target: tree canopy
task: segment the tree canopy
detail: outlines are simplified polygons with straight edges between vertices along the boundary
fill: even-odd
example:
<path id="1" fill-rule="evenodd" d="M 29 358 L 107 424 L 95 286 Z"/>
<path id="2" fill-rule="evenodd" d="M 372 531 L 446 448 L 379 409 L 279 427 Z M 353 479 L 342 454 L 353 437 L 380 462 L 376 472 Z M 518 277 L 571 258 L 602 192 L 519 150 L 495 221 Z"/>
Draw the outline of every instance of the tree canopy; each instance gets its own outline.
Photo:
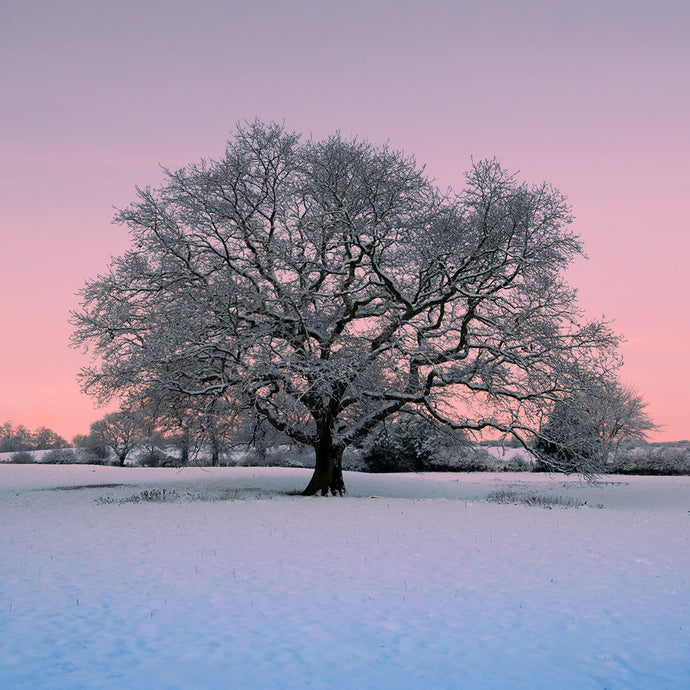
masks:
<path id="1" fill-rule="evenodd" d="M 495 159 L 472 162 L 462 191 L 442 193 L 413 158 L 388 147 L 334 135 L 321 141 L 305 139 L 279 125 L 256 122 L 239 125 L 222 158 L 167 171 L 161 187 L 138 189 L 135 203 L 117 213 L 116 220 L 130 229 L 132 248 L 112 261 L 107 271 L 84 285 L 82 308 L 73 314 L 74 342 L 91 350 L 96 359 L 81 373 L 84 389 L 104 401 L 116 396 L 127 403 L 154 396 L 199 413 L 223 408 L 265 424 L 316 450 L 316 469 L 305 493 L 343 492 L 342 451 L 392 414 L 415 414 L 460 429 L 529 434 L 554 404 L 580 388 L 589 371 L 617 369 L 617 338 L 604 321 L 585 321 L 578 307 L 575 292 L 563 279 L 564 270 L 582 251 L 566 198 L 549 184 L 522 183 Z"/>

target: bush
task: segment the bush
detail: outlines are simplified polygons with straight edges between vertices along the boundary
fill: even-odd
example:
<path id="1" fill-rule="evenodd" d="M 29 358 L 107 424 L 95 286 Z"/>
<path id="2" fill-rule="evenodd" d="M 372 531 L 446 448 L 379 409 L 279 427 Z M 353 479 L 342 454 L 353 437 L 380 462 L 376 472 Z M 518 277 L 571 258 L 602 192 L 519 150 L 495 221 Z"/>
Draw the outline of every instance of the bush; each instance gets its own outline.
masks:
<path id="1" fill-rule="evenodd" d="M 237 459 L 236 464 L 242 466 L 272 467 L 313 468 L 315 464 L 314 452 L 311 447 L 297 444 L 293 445 L 282 444 L 272 448 L 260 448 L 250 447 Z"/>
<path id="2" fill-rule="evenodd" d="M 690 443 L 686 442 L 675 444 L 650 444 L 619 449 L 618 453 L 608 461 L 605 467 L 605 472 L 611 474 L 644 475 L 662 475 L 667 476 L 690 475 Z"/>
<path id="3" fill-rule="evenodd" d="M 447 471 L 450 460 L 464 443 L 460 437 L 436 426 L 426 419 L 415 417 L 403 417 L 385 425 L 366 441 L 362 449 L 361 460 L 365 471 L 378 473 L 434 471 Z"/>
<path id="4" fill-rule="evenodd" d="M 348 458 L 349 469 L 373 472 L 528 472 L 534 469 L 533 463 L 526 457 L 515 455 L 507 460 L 493 456 L 484 444 L 475 445 L 456 432 L 449 431 L 421 418 L 402 418 L 381 429 L 365 443 L 358 456 Z"/>
<path id="5" fill-rule="evenodd" d="M 531 472 L 534 466 L 529 460 L 523 457 L 516 455 L 506 460 L 494 456 L 484 447 L 467 445 L 456 449 L 452 454 L 441 454 L 431 465 L 428 471 L 462 472 Z"/>
<path id="6" fill-rule="evenodd" d="M 504 464 L 491 456 L 485 448 L 479 447 L 468 446 L 456 449 L 452 454 L 443 454 L 436 458 L 430 463 L 427 471 L 460 472 L 488 472 L 499 471 L 499 468 Z"/>
<path id="7" fill-rule="evenodd" d="M 78 456 L 73 449 L 53 449 L 44 454 L 41 459 L 41 463 L 48 464 L 75 464 L 79 462 Z"/>
<path id="8" fill-rule="evenodd" d="M 534 464 L 523 457 L 518 456 L 514 456 L 502 463 L 502 471 L 509 472 L 530 472 L 534 470 Z"/>
<path id="9" fill-rule="evenodd" d="M 25 451 L 14 452 L 10 457 L 9 462 L 13 464 L 32 464 L 36 462 L 34 455 L 31 452 Z"/>
<path id="10" fill-rule="evenodd" d="M 144 467 L 158 467 L 165 466 L 167 460 L 167 456 L 163 451 L 155 447 L 153 448 L 146 448 L 143 452 L 138 455 L 137 460 L 138 464 Z"/>

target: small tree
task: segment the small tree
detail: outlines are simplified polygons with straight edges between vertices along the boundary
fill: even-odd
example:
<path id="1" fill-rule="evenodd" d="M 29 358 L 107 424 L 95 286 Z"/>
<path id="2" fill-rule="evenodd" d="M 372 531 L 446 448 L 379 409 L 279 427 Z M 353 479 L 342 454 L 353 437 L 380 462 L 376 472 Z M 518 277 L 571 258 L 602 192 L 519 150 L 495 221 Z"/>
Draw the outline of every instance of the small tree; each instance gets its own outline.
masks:
<path id="1" fill-rule="evenodd" d="M 92 432 L 87 435 L 76 435 L 73 439 L 73 443 L 75 447 L 83 451 L 86 455 L 86 459 L 90 461 L 94 464 L 102 465 L 106 462 L 109 456 L 109 449 L 102 439 Z"/>
<path id="2" fill-rule="evenodd" d="M 634 439 L 643 440 L 656 427 L 646 412 L 646 404 L 636 391 L 621 384 L 616 378 L 604 375 L 585 382 L 582 389 L 557 402 L 535 441 L 533 447 L 540 469 L 593 474 L 604 469 L 610 452 L 622 441 Z"/>
<path id="3" fill-rule="evenodd" d="M 32 433 L 32 439 L 34 446 L 37 450 L 52 449 L 62 449 L 67 447 L 67 441 L 49 428 L 44 427 L 40 427 Z"/>
<path id="4" fill-rule="evenodd" d="M 220 458 L 227 450 L 231 444 L 231 440 L 237 435 L 240 423 L 241 411 L 237 406 L 233 406 L 225 396 L 212 396 L 207 398 L 193 398 L 192 403 L 196 404 L 193 413 L 195 434 L 200 447 L 209 458 L 211 466 L 216 467 L 220 465 Z"/>
<path id="5" fill-rule="evenodd" d="M 21 424 L 15 428 L 10 420 L 0 427 L 0 452 L 18 452 L 32 450 L 34 449 L 30 430 Z"/>
<path id="6" fill-rule="evenodd" d="M 135 412 L 125 411 L 107 413 L 103 419 L 92 424 L 90 434 L 96 442 L 108 447 L 116 454 L 119 466 L 124 466 L 127 457 L 140 438 L 141 416 Z"/>
<path id="7" fill-rule="evenodd" d="M 256 122 L 239 127 L 221 159 L 167 172 L 160 189 L 139 189 L 137 200 L 115 219 L 131 228 L 132 248 L 112 262 L 108 271 L 85 285 L 81 310 L 73 314 L 74 344 L 89 346 L 99 359 L 82 373 L 83 388 L 105 401 L 118 396 L 130 405 L 146 391 L 217 401 L 246 410 L 296 441 L 314 447 L 317 465 L 304 494 L 343 492 L 342 457 L 345 448 L 363 438 L 386 419 L 403 412 L 423 414 L 455 429 L 512 431 L 526 428 L 557 400 L 580 385 L 582 363 L 608 357 L 618 342 L 605 322 L 583 322 L 572 290 L 563 282 L 563 272 L 582 249 L 570 227 L 571 212 L 564 196 L 547 184 L 527 185 L 492 160 L 472 163 L 462 193 L 441 193 L 411 156 L 336 135 L 322 141 L 305 140 L 281 126 Z"/>
<path id="8" fill-rule="evenodd" d="M 182 464 L 188 464 L 191 458 L 196 456 L 200 442 L 200 428 L 197 413 L 185 406 L 170 406 L 164 414 L 160 404 L 153 404 L 144 407 L 154 410 L 150 424 L 143 424 L 147 431 L 147 436 L 155 437 L 155 444 L 164 445 L 166 441 L 179 451 L 179 459 Z M 156 458 L 155 452 L 152 457 Z"/>

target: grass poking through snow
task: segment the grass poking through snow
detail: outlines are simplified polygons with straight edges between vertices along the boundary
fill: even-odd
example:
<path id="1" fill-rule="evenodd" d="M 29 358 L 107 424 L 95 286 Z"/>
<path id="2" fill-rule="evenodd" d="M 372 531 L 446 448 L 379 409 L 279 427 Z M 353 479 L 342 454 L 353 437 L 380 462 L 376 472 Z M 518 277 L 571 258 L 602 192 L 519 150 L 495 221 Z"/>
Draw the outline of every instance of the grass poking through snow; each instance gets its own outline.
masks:
<path id="1" fill-rule="evenodd" d="M 550 509 L 554 506 L 578 508 L 587 505 L 587 502 L 571 497 L 542 495 L 521 493 L 513 490 L 502 490 L 493 492 L 487 495 L 486 500 L 497 503 L 506 504 L 520 504 L 531 506 L 541 507 Z"/>

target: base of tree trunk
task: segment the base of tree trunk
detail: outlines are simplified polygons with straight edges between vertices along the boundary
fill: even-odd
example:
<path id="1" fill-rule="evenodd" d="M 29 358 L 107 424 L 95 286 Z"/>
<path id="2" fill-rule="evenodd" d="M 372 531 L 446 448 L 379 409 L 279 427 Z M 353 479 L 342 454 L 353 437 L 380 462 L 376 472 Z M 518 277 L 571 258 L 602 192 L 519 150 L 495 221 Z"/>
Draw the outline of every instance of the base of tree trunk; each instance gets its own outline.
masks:
<path id="1" fill-rule="evenodd" d="M 342 495 L 346 493 L 342 472 L 342 467 L 331 462 L 315 467 L 314 473 L 308 485 L 302 493 L 305 496 L 311 496 L 319 494 L 326 497 L 330 492 L 333 496 Z"/>

